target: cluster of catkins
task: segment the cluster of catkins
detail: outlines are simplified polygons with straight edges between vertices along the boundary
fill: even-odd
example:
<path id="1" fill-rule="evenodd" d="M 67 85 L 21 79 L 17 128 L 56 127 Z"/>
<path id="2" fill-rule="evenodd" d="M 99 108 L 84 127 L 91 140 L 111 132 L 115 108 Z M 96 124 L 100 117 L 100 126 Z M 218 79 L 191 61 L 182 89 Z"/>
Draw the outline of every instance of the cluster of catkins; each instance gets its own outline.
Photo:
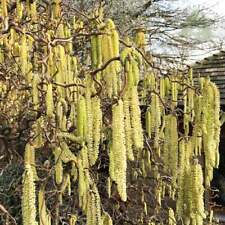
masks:
<path id="1" fill-rule="evenodd" d="M 22 92 L 18 90 L 9 90 L 10 83 L 0 81 L 1 95 L 8 94 L 9 103 L 13 101 L 18 94 L 22 96 L 16 100 L 16 109 L 20 107 L 24 99 L 29 99 L 29 107 L 35 112 L 42 112 L 32 125 L 30 136 L 25 148 L 22 205 L 23 225 L 49 225 L 53 222 L 45 198 L 45 183 L 37 189 L 34 182 L 39 180 L 36 164 L 35 151 L 45 146 L 46 142 L 51 143 L 49 146 L 54 157 L 53 171 L 59 195 L 59 202 L 63 205 L 63 196 L 66 191 L 69 196 L 73 192 L 72 181 L 78 181 L 79 207 L 84 211 L 87 225 L 108 225 L 113 224 L 113 218 L 101 207 L 101 199 L 96 181 L 90 173 L 90 168 L 95 165 L 99 157 L 99 150 L 103 140 L 108 137 L 107 153 L 109 157 L 108 195 L 110 199 L 111 185 L 114 181 L 121 201 L 127 201 L 127 161 L 140 161 L 141 169 L 144 177 L 152 170 L 150 150 L 154 152 L 162 160 L 164 170 L 171 177 L 172 181 L 170 186 L 161 182 L 156 193 L 158 204 L 167 192 L 177 203 L 176 209 L 168 209 L 168 224 L 176 224 L 176 220 L 182 219 L 186 225 L 202 225 L 206 216 L 203 199 L 204 188 L 203 179 L 208 187 L 212 178 L 213 168 L 217 167 L 219 162 L 218 148 L 220 131 L 219 110 L 219 93 L 217 87 L 207 79 L 199 79 L 199 86 L 195 89 L 191 72 L 187 75 L 176 75 L 160 78 L 143 58 L 145 45 L 145 36 L 143 28 L 138 30 L 133 41 L 127 39 L 121 42 L 118 31 L 112 19 L 104 19 L 102 7 L 93 13 L 92 33 L 89 39 L 91 70 L 81 70 L 85 63 L 81 61 L 79 56 L 74 55 L 73 36 L 80 36 L 85 29 L 83 22 L 75 17 L 69 21 L 64 18 L 61 9 L 61 1 L 55 0 L 53 4 L 49 6 L 47 18 L 53 27 L 48 29 L 42 38 L 35 34 L 35 30 L 41 29 L 43 20 L 38 1 L 16 1 L 16 10 L 8 12 L 8 0 L 1 0 L 0 5 L 0 12 L 2 16 L 2 22 L 0 28 L 4 32 L 0 37 L 0 46 L 4 46 L 4 50 L 0 49 L 0 63 L 4 64 L 8 59 L 15 59 L 14 69 L 19 76 L 23 84 L 29 87 Z M 106 100 L 111 103 L 111 119 L 103 120 L 103 110 Z M 144 116 L 145 120 L 141 117 L 140 95 L 148 106 Z M 178 107 L 183 108 L 183 117 L 179 119 L 183 121 L 183 127 L 178 126 Z M 69 224 L 74 225 L 78 219 L 76 215 L 71 215 Z M 198 162 L 198 158 L 203 152 L 205 158 L 203 166 Z M 70 162 L 72 167 L 70 172 L 66 171 L 63 166 Z M 153 148 L 149 150 L 144 144 L 144 136 Z M 68 144 L 72 142 L 79 146 L 79 151 L 76 151 Z M 36 196 L 38 190 L 38 215 L 39 221 L 37 223 Z M 138 84 L 143 81 L 143 93 L 139 92 Z M 16 24 L 7 30 L 11 19 Z M 84 72 L 84 76 L 80 77 L 80 71 Z M 6 107 L 1 103 L 1 111 Z M 106 134 L 108 127 L 112 132 Z M 21 22 L 27 17 L 27 23 Z M 156 224 L 150 220 L 148 224 Z M 119 44 L 123 42 L 124 48 Z M 145 203 L 146 209 L 149 204 Z"/>

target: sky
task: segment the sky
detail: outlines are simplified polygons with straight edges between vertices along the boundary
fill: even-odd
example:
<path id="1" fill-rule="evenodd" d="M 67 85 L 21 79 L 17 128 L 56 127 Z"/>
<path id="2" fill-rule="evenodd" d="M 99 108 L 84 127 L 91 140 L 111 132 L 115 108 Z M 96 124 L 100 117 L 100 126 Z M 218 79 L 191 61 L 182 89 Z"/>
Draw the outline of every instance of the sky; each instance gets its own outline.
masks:
<path id="1" fill-rule="evenodd" d="M 218 18 L 223 17 L 224 17 L 224 22 L 225 20 L 225 0 L 179 0 L 179 6 L 186 8 L 187 7 L 195 7 L 197 6 L 210 8 L 210 10 L 214 13 L 218 14 Z M 225 41 L 225 22 L 223 23 L 219 24 L 219 25 L 214 31 L 215 38 L 222 39 L 224 39 Z M 202 51 L 198 51 L 194 53 L 198 55 L 197 58 L 192 59 L 194 60 L 199 60 L 213 53 L 210 53 Z M 224 48 L 225 50 L 225 45 Z"/>
<path id="2" fill-rule="evenodd" d="M 210 8 L 211 11 L 219 15 L 217 16 L 219 17 L 224 17 L 225 20 L 225 0 L 180 0 L 180 5 L 186 7 L 195 7 L 197 6 Z M 221 28 L 222 26 L 225 30 L 225 24 L 221 24 Z M 218 30 L 218 35 L 220 35 L 221 30 Z M 225 33 L 224 31 L 223 29 L 223 33 Z"/>
<path id="3" fill-rule="evenodd" d="M 225 1 L 223 0 L 180 0 L 180 3 L 185 6 L 209 6 L 213 8 L 211 9 L 218 13 L 225 15 Z"/>

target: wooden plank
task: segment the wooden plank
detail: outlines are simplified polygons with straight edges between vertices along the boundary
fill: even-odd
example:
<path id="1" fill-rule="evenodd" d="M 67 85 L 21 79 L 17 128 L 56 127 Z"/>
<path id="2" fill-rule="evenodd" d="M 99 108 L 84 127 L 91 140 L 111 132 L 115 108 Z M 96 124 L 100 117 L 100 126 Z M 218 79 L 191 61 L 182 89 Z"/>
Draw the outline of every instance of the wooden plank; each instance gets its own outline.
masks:
<path id="1" fill-rule="evenodd" d="M 212 80 L 218 82 L 224 82 L 225 84 L 225 75 L 222 75 L 218 76 L 210 76 L 210 80 Z"/>
<path id="2" fill-rule="evenodd" d="M 225 88 L 225 82 L 223 81 L 224 82 L 212 81 L 214 83 L 220 88 Z"/>
<path id="3" fill-rule="evenodd" d="M 220 52 L 216 54 L 214 54 L 208 57 L 206 57 L 202 60 L 199 62 L 206 61 L 204 60 L 209 61 L 214 61 L 216 59 L 217 60 L 224 59 L 225 57 L 225 52 L 221 52 L 223 51 Z"/>
<path id="4" fill-rule="evenodd" d="M 211 79 L 211 82 L 215 83 L 216 85 L 221 86 L 222 84 L 222 87 L 225 83 L 225 81 L 216 81 Z"/>
<path id="5" fill-rule="evenodd" d="M 222 86 L 225 85 L 225 79 L 221 80 L 223 79 L 219 80 L 213 79 L 213 77 L 210 77 L 211 82 L 212 82 L 218 85 L 218 86 Z M 198 84 L 199 83 L 198 78 L 194 78 L 194 84 Z"/>
<path id="6" fill-rule="evenodd" d="M 225 99 L 225 93 L 221 93 L 220 96 L 221 99 Z"/>
<path id="7" fill-rule="evenodd" d="M 191 66 L 193 67 L 198 66 L 205 65 L 210 64 L 208 65 L 213 64 L 215 63 L 213 62 L 220 63 L 224 63 L 225 59 L 225 55 L 224 57 L 219 58 L 205 59 L 201 61 L 197 62 Z"/>
<path id="8" fill-rule="evenodd" d="M 202 69 L 204 69 L 215 68 L 213 67 L 218 68 L 225 68 L 225 59 L 223 63 L 218 63 L 217 61 L 213 62 L 210 64 L 203 64 L 195 66 L 193 66 L 193 70 Z"/>
<path id="9" fill-rule="evenodd" d="M 196 77 L 200 75 L 201 76 L 224 76 L 225 74 L 225 72 L 219 72 L 221 71 L 215 72 L 211 72 L 201 71 L 203 72 L 193 73 L 193 77 L 194 75 Z"/>
<path id="10" fill-rule="evenodd" d="M 211 68 L 204 69 L 206 68 L 200 69 L 194 69 L 193 72 L 196 73 L 200 73 L 198 72 L 202 73 L 206 72 L 204 73 L 215 72 L 225 72 L 225 64 L 224 67 L 219 68 L 215 67 Z"/>

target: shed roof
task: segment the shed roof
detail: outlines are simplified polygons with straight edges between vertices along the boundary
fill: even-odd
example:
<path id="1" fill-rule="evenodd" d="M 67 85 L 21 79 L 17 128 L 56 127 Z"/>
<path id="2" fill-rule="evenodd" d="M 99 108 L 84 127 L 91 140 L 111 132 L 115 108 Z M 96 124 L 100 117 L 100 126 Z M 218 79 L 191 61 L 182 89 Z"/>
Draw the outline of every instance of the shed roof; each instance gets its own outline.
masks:
<path id="1" fill-rule="evenodd" d="M 209 76 L 211 81 L 215 83 L 218 87 L 220 91 L 221 105 L 225 105 L 225 51 L 221 51 L 217 53 L 203 59 L 204 60 L 199 61 L 192 65 L 193 71 L 193 76 L 196 77 L 198 76 L 205 77 Z"/>

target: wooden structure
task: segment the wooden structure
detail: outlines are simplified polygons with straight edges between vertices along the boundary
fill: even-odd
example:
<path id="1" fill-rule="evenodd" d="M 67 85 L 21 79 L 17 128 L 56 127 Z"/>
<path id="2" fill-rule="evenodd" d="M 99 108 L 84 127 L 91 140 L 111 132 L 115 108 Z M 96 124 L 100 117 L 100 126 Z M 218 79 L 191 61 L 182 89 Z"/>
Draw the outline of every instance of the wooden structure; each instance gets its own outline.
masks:
<path id="1" fill-rule="evenodd" d="M 218 86 L 220 93 L 221 110 L 225 111 L 225 51 L 221 51 L 217 53 L 205 58 L 202 60 L 195 63 L 191 66 L 193 70 L 193 78 L 200 77 L 210 77 L 210 80 Z M 217 189 L 220 191 L 216 193 L 217 198 L 212 198 L 211 194 L 206 190 L 206 195 L 211 199 L 211 203 L 215 203 L 218 205 L 213 208 L 215 216 L 220 222 L 219 224 L 225 224 L 225 189 L 223 188 L 225 179 L 225 156 L 224 152 L 225 140 L 225 124 L 221 127 L 220 144 L 220 161 L 219 168 L 214 171 L 214 177 L 211 185 L 213 189 Z M 220 205 L 220 207 L 217 206 Z"/>
<path id="2" fill-rule="evenodd" d="M 193 71 L 193 76 L 196 77 L 198 76 L 205 77 L 209 76 L 211 81 L 215 83 L 218 87 L 220 91 L 221 103 L 221 107 L 224 106 L 225 106 L 225 51 L 221 51 L 218 53 L 214 54 L 211 56 L 207 57 L 200 61 L 199 61 L 192 65 Z"/>

